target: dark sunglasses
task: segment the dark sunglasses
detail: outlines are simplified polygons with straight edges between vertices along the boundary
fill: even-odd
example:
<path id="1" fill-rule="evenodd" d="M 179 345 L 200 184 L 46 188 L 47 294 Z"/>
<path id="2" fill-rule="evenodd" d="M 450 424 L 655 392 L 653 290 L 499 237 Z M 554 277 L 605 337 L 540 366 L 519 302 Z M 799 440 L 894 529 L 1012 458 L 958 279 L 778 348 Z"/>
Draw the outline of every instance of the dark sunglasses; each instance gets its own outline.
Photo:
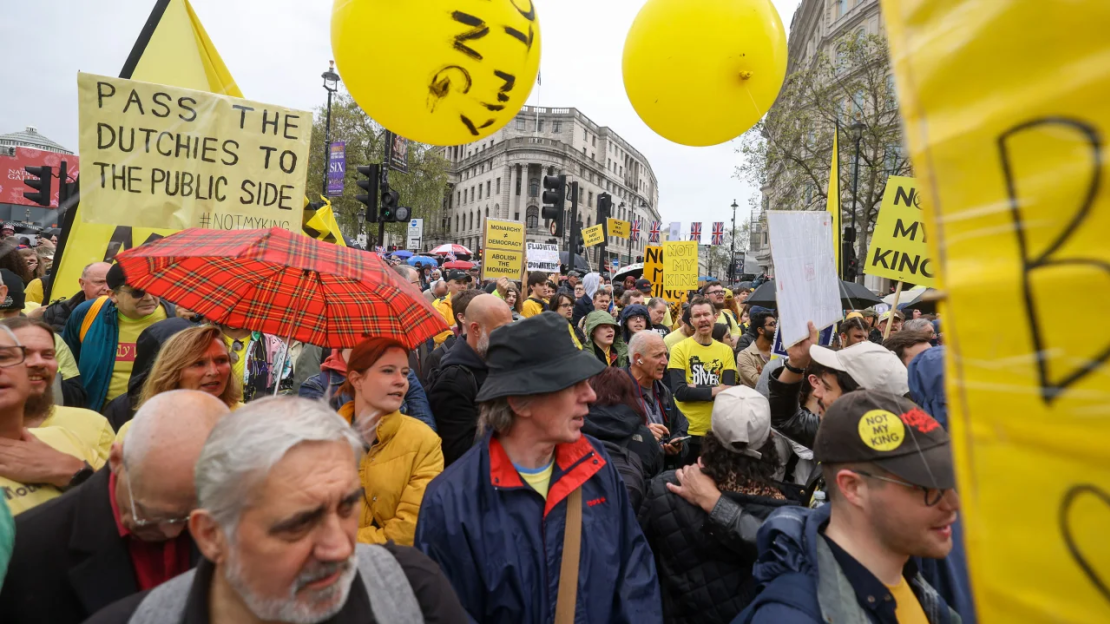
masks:
<path id="1" fill-rule="evenodd" d="M 144 298 L 146 294 L 144 290 L 127 287 L 125 290 L 131 297 L 137 300 Z"/>

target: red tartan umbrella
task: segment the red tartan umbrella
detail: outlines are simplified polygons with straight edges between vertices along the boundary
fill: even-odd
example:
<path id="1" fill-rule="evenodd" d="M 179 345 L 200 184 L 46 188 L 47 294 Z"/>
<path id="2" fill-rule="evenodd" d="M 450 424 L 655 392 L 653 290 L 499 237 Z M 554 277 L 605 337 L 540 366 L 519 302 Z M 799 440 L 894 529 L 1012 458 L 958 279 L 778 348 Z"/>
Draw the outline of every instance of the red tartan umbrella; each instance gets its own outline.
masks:
<path id="1" fill-rule="evenodd" d="M 354 347 L 366 337 L 377 336 L 395 339 L 412 348 L 447 329 L 443 318 L 411 283 L 402 278 L 375 254 L 331 244 L 279 228 L 254 230 L 218 231 L 191 228 L 116 255 L 131 287 L 145 290 L 221 324 L 295 339 L 308 344 L 337 348 Z"/>

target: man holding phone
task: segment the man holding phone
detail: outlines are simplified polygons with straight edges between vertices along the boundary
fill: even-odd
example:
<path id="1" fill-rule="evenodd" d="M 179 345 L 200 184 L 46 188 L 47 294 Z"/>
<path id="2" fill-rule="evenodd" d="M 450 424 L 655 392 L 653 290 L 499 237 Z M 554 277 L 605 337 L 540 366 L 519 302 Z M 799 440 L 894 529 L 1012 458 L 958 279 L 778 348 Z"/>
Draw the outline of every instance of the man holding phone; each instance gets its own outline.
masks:
<path id="1" fill-rule="evenodd" d="M 668 353 L 662 337 L 658 333 L 642 331 L 633 335 L 629 343 L 629 366 L 627 371 L 635 382 L 639 400 L 648 419 L 648 427 L 662 447 L 665 455 L 665 467 L 669 469 L 683 465 L 687 449 L 685 441 L 689 439 L 687 419 L 677 406 L 671 392 L 662 381 L 668 362 Z"/>

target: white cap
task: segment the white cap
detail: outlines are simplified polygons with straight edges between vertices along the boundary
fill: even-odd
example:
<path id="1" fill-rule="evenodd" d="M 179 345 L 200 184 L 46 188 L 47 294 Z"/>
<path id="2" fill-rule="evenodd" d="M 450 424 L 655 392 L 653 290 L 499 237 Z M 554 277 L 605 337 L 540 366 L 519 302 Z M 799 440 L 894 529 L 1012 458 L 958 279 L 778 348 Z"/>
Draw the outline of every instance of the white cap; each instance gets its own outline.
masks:
<path id="1" fill-rule="evenodd" d="M 766 443 L 771 431 L 771 419 L 769 401 L 761 394 L 748 386 L 733 386 L 719 393 L 714 399 L 711 418 L 711 430 L 714 435 L 728 450 L 756 458 L 762 457 L 758 450 Z"/>
<path id="2" fill-rule="evenodd" d="M 837 352 L 814 344 L 809 348 L 812 360 L 824 367 L 847 373 L 863 389 L 883 391 L 901 396 L 909 392 L 907 369 L 895 353 L 879 345 L 865 340 Z"/>

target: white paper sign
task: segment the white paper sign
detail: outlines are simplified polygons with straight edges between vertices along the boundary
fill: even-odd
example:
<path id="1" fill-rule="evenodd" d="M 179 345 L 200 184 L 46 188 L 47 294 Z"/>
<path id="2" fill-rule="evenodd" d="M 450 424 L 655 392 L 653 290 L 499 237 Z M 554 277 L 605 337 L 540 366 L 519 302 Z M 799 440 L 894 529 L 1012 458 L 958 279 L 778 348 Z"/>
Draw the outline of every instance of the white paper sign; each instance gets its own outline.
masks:
<path id="1" fill-rule="evenodd" d="M 683 239 L 681 235 L 681 222 L 671 222 L 669 228 L 669 232 L 668 241 L 682 241 Z"/>
<path id="2" fill-rule="evenodd" d="M 555 273 L 559 272 L 560 259 L 559 260 L 558 245 L 533 243 L 529 242 L 526 245 L 527 271 L 539 271 L 547 273 Z"/>
<path id="3" fill-rule="evenodd" d="M 771 249 L 775 270 L 776 297 L 779 316 L 778 326 L 785 346 L 791 346 L 808 337 L 807 322 L 812 321 L 819 330 L 844 318 L 838 290 L 839 282 L 836 274 L 832 244 L 831 215 L 827 212 L 767 211 L 767 219 Z"/>

